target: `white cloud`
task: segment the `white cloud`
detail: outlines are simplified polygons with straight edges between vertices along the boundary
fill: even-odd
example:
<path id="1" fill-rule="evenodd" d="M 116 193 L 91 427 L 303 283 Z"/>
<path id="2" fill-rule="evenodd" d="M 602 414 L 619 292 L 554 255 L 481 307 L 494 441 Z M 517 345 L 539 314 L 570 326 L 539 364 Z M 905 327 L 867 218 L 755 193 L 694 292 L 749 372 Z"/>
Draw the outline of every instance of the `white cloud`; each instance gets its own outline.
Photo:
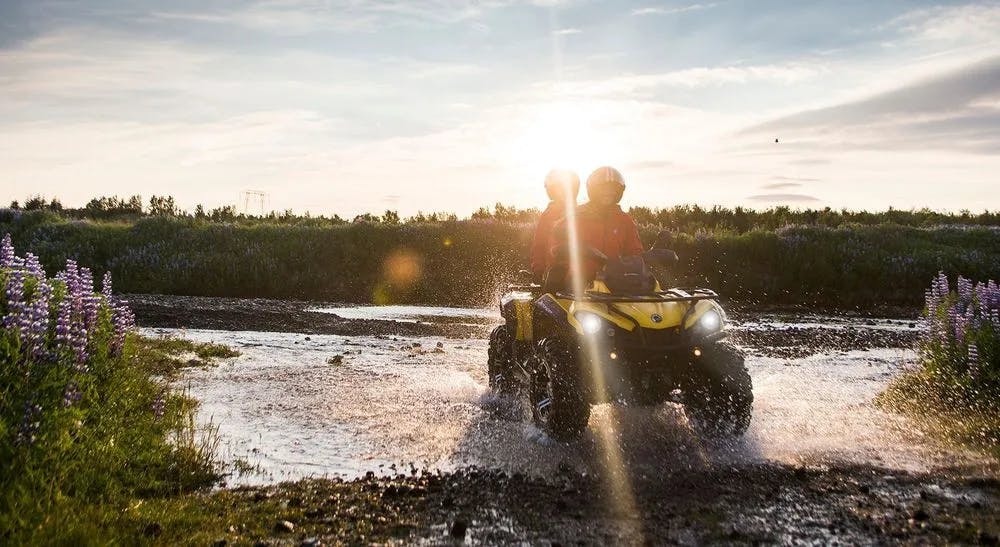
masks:
<path id="1" fill-rule="evenodd" d="M 939 6 L 914 10 L 895 18 L 888 26 L 927 40 L 959 42 L 974 41 L 979 42 L 1000 43 L 1000 4 L 968 4 L 959 6 Z"/>
<path id="2" fill-rule="evenodd" d="M 638 97 L 647 97 L 663 88 L 696 88 L 758 82 L 772 82 L 778 84 L 791 84 L 819 77 L 829 71 L 825 64 L 802 62 L 779 64 L 739 66 L 701 67 L 658 73 L 631 75 L 618 75 L 604 79 L 567 81 L 544 85 L 551 86 L 553 93 L 560 96 L 611 97 L 622 99 Z"/>
<path id="3" fill-rule="evenodd" d="M 437 24 L 449 24 L 475 19 L 493 10 L 520 3 L 541 7 L 554 7 L 569 4 L 569 0 L 386 0 L 376 2 L 359 2 L 355 0 L 258 0 L 235 9 L 204 12 L 198 11 L 156 11 L 150 15 L 155 18 L 184 20 L 205 23 L 228 24 L 277 35 L 295 36 L 325 31 L 370 31 L 382 28 L 394 28 L 412 25 Z"/>
<path id="4" fill-rule="evenodd" d="M 660 15 L 668 15 L 708 9 L 718 6 L 717 2 L 705 4 L 698 3 L 677 7 L 662 7 L 654 6 L 632 9 L 631 14 L 635 16 Z"/>
<path id="5" fill-rule="evenodd" d="M 553 31 L 553 35 L 562 36 L 578 34 L 582 33 L 582 30 L 575 28 L 564 28 Z"/>
<path id="6" fill-rule="evenodd" d="M 802 144 L 825 148 L 833 146 L 843 148 L 948 150 L 992 154 L 1000 153 L 1000 113 L 988 107 L 1000 91 L 1000 55 L 955 70 L 898 85 L 895 89 L 862 99 L 820 109 L 803 111 L 768 122 L 752 129 L 749 133 L 790 134 Z"/>

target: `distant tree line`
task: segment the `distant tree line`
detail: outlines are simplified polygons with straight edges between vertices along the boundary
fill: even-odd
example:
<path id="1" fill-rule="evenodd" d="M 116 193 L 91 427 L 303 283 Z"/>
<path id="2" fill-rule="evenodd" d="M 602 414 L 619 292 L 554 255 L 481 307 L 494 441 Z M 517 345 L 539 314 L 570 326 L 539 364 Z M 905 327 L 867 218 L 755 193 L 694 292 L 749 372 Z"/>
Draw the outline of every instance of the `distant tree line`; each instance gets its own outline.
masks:
<path id="1" fill-rule="evenodd" d="M 838 227 L 848 225 L 894 225 L 916 227 L 949 226 L 1000 226 L 1000 211 L 976 213 L 965 210 L 956 213 L 936 211 L 928 208 L 905 210 L 892 208 L 876 212 L 826 208 L 820 209 L 794 209 L 783 205 L 765 209 L 714 207 L 707 208 L 696 205 L 678 205 L 664 208 L 637 206 L 628 210 L 639 226 L 691 233 L 703 231 L 741 234 L 753 231 L 771 231 L 790 226 Z M 133 222 L 141 218 L 156 217 L 188 218 L 205 222 L 326 226 L 359 223 L 391 225 L 455 222 L 461 219 L 453 213 L 441 212 L 423 213 L 403 218 L 397 211 L 388 210 L 381 214 L 362 213 L 349 220 L 338 216 L 312 215 L 308 212 L 297 214 L 290 210 L 257 215 L 238 212 L 234 206 L 228 205 L 207 210 L 201 203 L 191 212 L 180 209 L 172 196 L 152 196 L 146 203 L 138 194 L 127 198 L 115 196 L 94 198 L 81 208 L 65 208 L 58 198 L 30 197 L 22 204 L 15 200 L 9 205 L 12 210 L 47 211 L 68 219 L 120 222 Z M 498 203 L 491 207 L 479 207 L 467 220 L 519 225 L 534 223 L 540 212 L 535 208 L 519 208 Z"/>

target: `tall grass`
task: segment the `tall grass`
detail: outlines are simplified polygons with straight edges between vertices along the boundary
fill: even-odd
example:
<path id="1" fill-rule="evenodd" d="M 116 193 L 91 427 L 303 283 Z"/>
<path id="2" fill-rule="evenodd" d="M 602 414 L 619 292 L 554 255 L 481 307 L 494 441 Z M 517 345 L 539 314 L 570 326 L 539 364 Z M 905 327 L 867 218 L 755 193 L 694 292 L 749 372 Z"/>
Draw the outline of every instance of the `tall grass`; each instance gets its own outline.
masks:
<path id="1" fill-rule="evenodd" d="M 71 221 L 46 213 L 0 212 L 0 230 L 9 230 L 17 243 L 37 250 L 43 264 L 51 269 L 71 258 L 114 273 L 119 288 L 126 292 L 313 299 L 363 303 L 401 302 L 476 305 L 488 304 L 526 263 L 532 225 L 487 219 L 401 224 L 374 223 L 328 224 L 223 223 L 172 217 L 143 218 L 129 223 Z M 833 227 L 814 225 L 742 232 L 725 229 L 672 230 L 668 241 L 682 259 L 671 275 L 674 284 L 711 286 L 732 299 L 753 303 L 851 308 L 879 305 L 919 307 L 924 281 L 942 269 L 975 278 L 1000 276 L 1000 229 L 988 226 L 917 226 L 852 224 Z M 416 275 L 395 276 L 391 266 L 398 255 L 406 258 Z M 649 246 L 663 226 L 643 223 L 640 234 Z"/>
<path id="2" fill-rule="evenodd" d="M 126 303 L 111 293 L 110 276 L 105 276 L 101 293 L 94 292 L 93 274 L 70 260 L 58 275 L 49 278 L 33 255 L 15 256 L 9 236 L 0 245 L 0 316 L 3 320 L 0 345 L 0 544 L 19 544 L 27 542 L 73 544 L 107 536 L 121 521 L 124 511 L 136 496 L 157 496 L 184 491 L 211 483 L 215 476 L 210 445 L 195 440 L 191 400 L 170 390 L 152 374 L 148 352 L 133 332 L 133 319 Z"/>

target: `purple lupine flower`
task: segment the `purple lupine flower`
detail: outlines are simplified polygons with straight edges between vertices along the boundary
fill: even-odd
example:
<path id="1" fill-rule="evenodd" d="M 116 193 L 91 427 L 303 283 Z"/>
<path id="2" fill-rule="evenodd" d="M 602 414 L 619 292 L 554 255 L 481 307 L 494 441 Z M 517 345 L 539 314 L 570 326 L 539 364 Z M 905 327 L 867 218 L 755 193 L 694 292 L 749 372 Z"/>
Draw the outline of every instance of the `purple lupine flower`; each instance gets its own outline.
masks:
<path id="1" fill-rule="evenodd" d="M 78 296 L 80 291 L 80 281 L 77 263 L 71 259 L 67 259 L 65 271 L 61 272 L 62 278 L 67 287 L 67 293 L 74 296 Z"/>
<path id="2" fill-rule="evenodd" d="M 946 329 L 946 335 L 952 335 L 957 336 L 958 323 L 960 319 L 958 313 L 956 306 L 948 306 L 947 313 L 947 326 L 950 328 Z"/>
<path id="3" fill-rule="evenodd" d="M 965 315 L 957 315 L 954 322 L 954 334 L 956 343 L 962 343 L 965 339 L 968 329 L 968 320 Z"/>
<path id="4" fill-rule="evenodd" d="M 154 400 L 152 404 L 152 411 L 156 420 L 162 419 L 165 413 L 165 398 L 164 393 L 165 392 L 161 391 Z"/>
<path id="5" fill-rule="evenodd" d="M 972 300 L 972 281 L 959 275 L 957 282 L 957 291 L 960 300 L 967 303 Z"/>
<path id="6" fill-rule="evenodd" d="M 15 440 L 15 444 L 20 445 L 30 445 L 34 443 L 38 431 L 40 427 L 40 420 L 42 409 L 40 405 L 36 404 L 29 400 L 25 404 L 22 420 L 19 426 Z"/>
<path id="7" fill-rule="evenodd" d="M 112 311 L 113 335 L 110 344 L 110 348 L 113 355 L 121 354 L 127 334 L 135 327 L 135 317 L 127 302 L 123 300 L 118 300 Z"/>
<path id="8" fill-rule="evenodd" d="M 87 367 L 86 362 L 88 357 L 87 346 L 88 339 L 86 331 L 81 317 L 72 321 L 70 328 L 70 346 L 73 352 L 74 362 L 74 368 L 79 372 L 87 372 Z"/>
<path id="9" fill-rule="evenodd" d="M 93 275 L 90 269 L 86 268 L 79 268 L 80 275 L 82 296 L 81 299 L 83 326 L 85 331 L 85 336 L 89 334 L 96 324 L 98 317 L 100 301 L 100 297 L 94 293 L 94 288 Z"/>
<path id="10" fill-rule="evenodd" d="M 94 293 L 94 279 L 92 271 L 89 268 L 83 267 L 78 268 L 78 274 L 80 285 L 80 290 L 82 294 Z"/>
<path id="11" fill-rule="evenodd" d="M 106 271 L 102 279 L 101 290 L 103 296 L 105 300 L 105 304 L 110 308 L 113 302 L 112 283 L 112 275 L 110 271 Z"/>
<path id="12" fill-rule="evenodd" d="M 6 233 L 0 243 L 0 268 L 9 268 L 13 267 L 15 255 L 15 250 L 12 243 L 12 239 L 10 233 Z"/>
<path id="13" fill-rule="evenodd" d="M 977 343 L 974 342 L 968 345 L 968 357 L 967 362 L 970 375 L 974 378 L 978 378 L 980 371 L 980 365 L 979 352 Z"/>
<path id="14" fill-rule="evenodd" d="M 6 283 L 5 289 L 8 311 L 3 318 L 3 324 L 4 328 L 20 328 L 25 309 L 24 278 L 23 272 L 19 270 L 14 270 L 9 273 Z"/>
<path id="15" fill-rule="evenodd" d="M 72 321 L 72 305 L 68 297 L 64 297 L 59 303 L 57 310 L 55 337 L 56 344 L 58 348 L 65 348 L 70 346 L 71 342 L 70 333 Z"/>
<path id="16" fill-rule="evenodd" d="M 49 316 L 49 306 L 52 292 L 52 288 L 48 281 L 43 278 L 38 282 L 33 299 L 27 308 L 26 316 L 28 325 L 25 331 L 26 346 L 30 356 L 37 360 L 46 358 L 46 342 L 48 335 L 50 321 Z"/>
<path id="17" fill-rule="evenodd" d="M 65 387 L 62 402 L 62 406 L 66 408 L 70 407 L 81 400 L 82 396 L 78 384 L 74 381 L 69 381 Z"/>
<path id="18" fill-rule="evenodd" d="M 37 279 L 44 279 L 46 276 L 44 271 L 37 256 L 31 253 L 26 253 L 24 260 L 24 268 L 27 274 Z"/>

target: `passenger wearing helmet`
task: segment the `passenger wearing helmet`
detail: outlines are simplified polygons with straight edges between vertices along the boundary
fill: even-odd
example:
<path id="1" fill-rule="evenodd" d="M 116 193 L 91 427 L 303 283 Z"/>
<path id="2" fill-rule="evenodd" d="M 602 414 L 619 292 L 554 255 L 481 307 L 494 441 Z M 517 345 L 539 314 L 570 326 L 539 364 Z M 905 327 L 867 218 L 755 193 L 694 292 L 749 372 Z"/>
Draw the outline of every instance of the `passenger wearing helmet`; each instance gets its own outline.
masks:
<path id="1" fill-rule="evenodd" d="M 632 218 L 618 206 L 625 188 L 623 176 L 614 168 L 606 166 L 597 169 L 589 175 L 586 183 L 588 202 L 578 208 L 576 216 L 578 232 L 581 244 L 595 248 L 610 258 L 642 255 L 643 249 L 637 227 Z M 587 273 L 591 275 L 596 271 L 596 266 L 590 265 Z"/>
<path id="2" fill-rule="evenodd" d="M 556 224 L 567 215 L 567 207 L 575 207 L 580 185 L 580 179 L 573 171 L 554 169 L 547 174 L 544 183 L 550 202 L 539 218 L 534 234 L 531 250 L 531 271 L 535 280 L 541 280 L 551 263 L 551 251 L 553 244 L 553 231 Z"/>

